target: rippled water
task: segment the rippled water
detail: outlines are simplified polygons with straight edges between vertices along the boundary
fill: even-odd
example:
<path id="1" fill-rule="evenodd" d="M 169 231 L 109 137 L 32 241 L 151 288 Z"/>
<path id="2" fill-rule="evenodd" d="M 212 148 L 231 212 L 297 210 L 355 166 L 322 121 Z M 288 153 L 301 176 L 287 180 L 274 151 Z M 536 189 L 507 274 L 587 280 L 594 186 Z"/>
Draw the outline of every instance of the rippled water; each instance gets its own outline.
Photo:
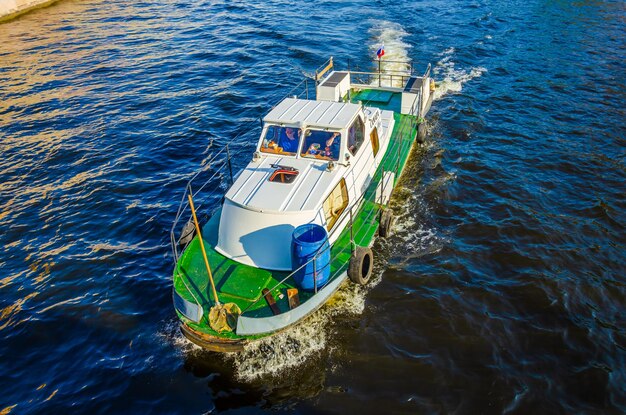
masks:
<path id="1" fill-rule="evenodd" d="M 626 413 L 626 290 L 625 265 L 626 9 L 623 2 L 482 1 L 273 2 L 141 2 L 65 0 L 0 25 L 0 245 L 0 413 L 176 413 L 281 411 L 347 413 Z M 171 258 L 168 233 L 187 178 L 208 160 L 217 144 L 234 136 L 331 55 L 363 68 L 383 40 L 389 57 L 413 59 L 421 68 L 431 61 L 438 84 L 427 145 L 415 149 L 392 203 L 399 219 L 395 236 L 374 246 L 378 260 L 376 281 L 365 289 L 348 286 L 305 324 L 227 358 L 194 348 L 179 335 L 171 302 Z"/>

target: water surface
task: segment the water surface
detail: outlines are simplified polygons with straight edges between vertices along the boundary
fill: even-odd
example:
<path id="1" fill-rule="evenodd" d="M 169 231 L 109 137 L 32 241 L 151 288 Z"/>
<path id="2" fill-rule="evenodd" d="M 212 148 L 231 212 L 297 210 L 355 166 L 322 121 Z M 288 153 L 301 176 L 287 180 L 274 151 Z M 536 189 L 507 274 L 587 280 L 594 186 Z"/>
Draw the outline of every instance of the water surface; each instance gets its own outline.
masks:
<path id="1" fill-rule="evenodd" d="M 626 413 L 625 145 L 625 9 L 624 2 L 472 1 L 236 2 L 219 1 L 181 2 L 64 1 L 0 25 L 0 243 L 4 248 L 0 257 L 0 413 L 243 413 L 293 411 L 300 413 Z M 179 333 L 171 301 L 172 260 L 168 233 L 187 179 L 225 142 L 246 128 L 331 55 L 361 69 L 374 69 L 369 60 L 384 41 L 388 59 L 412 59 L 419 69 L 431 62 L 438 84 L 427 145 L 415 149 L 392 202 L 398 220 L 395 237 L 376 243 L 377 274 L 367 289 L 348 286 L 306 323 L 227 358 L 193 348 Z M 250 144 L 243 137 L 237 167 L 245 165 Z"/>

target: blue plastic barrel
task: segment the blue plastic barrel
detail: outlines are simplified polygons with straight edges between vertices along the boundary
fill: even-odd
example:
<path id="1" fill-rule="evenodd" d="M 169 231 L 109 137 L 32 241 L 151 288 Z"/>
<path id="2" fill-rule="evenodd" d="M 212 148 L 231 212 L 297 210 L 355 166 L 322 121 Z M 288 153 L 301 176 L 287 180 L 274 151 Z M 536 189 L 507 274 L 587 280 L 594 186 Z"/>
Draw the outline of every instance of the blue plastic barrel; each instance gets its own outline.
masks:
<path id="1" fill-rule="evenodd" d="M 295 229 L 292 235 L 292 269 L 295 270 L 306 264 L 299 271 L 294 274 L 294 278 L 298 286 L 304 290 L 313 291 L 316 285 L 318 290 L 328 282 L 330 275 L 330 252 L 328 239 L 328 235 L 325 228 L 316 224 L 306 224 L 300 226 Z M 311 260 L 315 257 L 315 261 Z"/>

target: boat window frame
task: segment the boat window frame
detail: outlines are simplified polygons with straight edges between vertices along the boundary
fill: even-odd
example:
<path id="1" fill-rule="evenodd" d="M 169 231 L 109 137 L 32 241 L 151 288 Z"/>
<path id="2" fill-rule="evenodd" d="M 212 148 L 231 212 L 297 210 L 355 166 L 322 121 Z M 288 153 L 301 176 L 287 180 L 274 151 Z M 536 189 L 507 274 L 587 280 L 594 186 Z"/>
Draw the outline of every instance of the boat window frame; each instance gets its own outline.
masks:
<path id="1" fill-rule="evenodd" d="M 258 150 L 260 153 L 277 155 L 287 157 L 297 157 L 299 153 L 300 148 L 302 144 L 303 133 L 303 129 L 299 127 L 295 126 L 280 124 L 267 124 L 264 126 L 258 146 Z M 295 152 L 291 152 L 279 151 L 278 142 L 279 138 L 277 139 L 276 146 L 272 149 L 265 145 L 266 139 L 268 133 L 271 128 L 275 128 L 279 130 L 274 134 L 280 137 L 281 131 L 280 129 L 285 129 L 289 128 L 295 130 L 297 135 L 298 142 L 297 147 Z M 270 144 L 273 140 L 267 143 Z"/>
<path id="2" fill-rule="evenodd" d="M 329 234 L 339 222 L 339 220 L 347 208 L 349 204 L 350 198 L 345 178 L 342 177 L 338 183 L 334 186 L 332 190 L 324 200 L 322 204 L 322 208 L 326 222 L 326 227 Z M 327 213 L 326 205 L 337 189 L 340 188 L 341 196 L 344 200 L 339 210 L 334 214 L 330 211 L 330 222 Z"/>
<path id="3" fill-rule="evenodd" d="M 374 126 L 370 133 L 370 140 L 372 145 L 372 149 L 374 157 L 376 157 L 380 148 L 380 144 L 378 134 L 377 128 L 378 127 Z"/>
<path id="4" fill-rule="evenodd" d="M 342 152 L 343 144 L 343 134 L 341 129 L 337 130 L 312 126 L 308 126 L 305 130 L 300 144 L 300 150 L 298 154 L 299 158 L 326 161 L 339 161 Z M 307 138 L 312 131 L 313 132 L 328 133 L 329 137 L 325 139 L 326 141 L 331 138 L 333 134 L 338 134 L 334 138 L 333 146 L 334 145 L 338 146 L 337 153 L 337 157 L 335 158 L 329 156 L 315 155 L 308 155 L 308 149 L 305 153 L 306 142 Z"/>
<path id="5" fill-rule="evenodd" d="M 347 134 L 346 147 L 348 151 L 353 157 L 357 155 L 359 151 L 363 147 L 365 140 L 365 122 L 360 113 L 359 113 L 354 120 L 347 130 Z M 350 137 L 351 131 L 357 122 L 360 122 L 362 128 L 361 131 L 361 138 L 360 142 L 359 142 L 355 132 L 355 148 L 353 152 L 350 148 L 351 147 L 350 142 L 351 138 Z"/>

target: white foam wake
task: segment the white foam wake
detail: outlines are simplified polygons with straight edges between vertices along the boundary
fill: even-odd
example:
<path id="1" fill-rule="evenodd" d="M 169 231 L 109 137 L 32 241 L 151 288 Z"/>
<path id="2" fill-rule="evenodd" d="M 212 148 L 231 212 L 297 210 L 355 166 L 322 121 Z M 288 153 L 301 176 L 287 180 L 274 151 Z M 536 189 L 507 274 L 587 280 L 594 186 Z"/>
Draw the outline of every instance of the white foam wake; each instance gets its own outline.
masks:
<path id="1" fill-rule="evenodd" d="M 436 81 L 437 85 L 434 96 L 434 100 L 439 99 L 449 93 L 460 92 L 465 83 L 480 76 L 488 70 L 483 67 L 475 67 L 468 70 L 461 69 L 457 69 L 455 63 L 452 59 L 456 51 L 452 46 L 440 54 L 441 58 L 436 64 L 433 70 L 433 77 Z"/>
<path id="2" fill-rule="evenodd" d="M 283 376 L 321 353 L 327 349 L 328 335 L 335 316 L 360 315 L 365 308 L 366 293 L 380 281 L 380 274 L 372 276 L 372 280 L 366 287 L 358 286 L 350 282 L 343 284 L 340 288 L 323 307 L 304 320 L 272 336 L 249 343 L 242 352 L 230 354 L 226 356 L 233 364 L 236 377 L 243 381 L 251 381 L 268 376 Z"/>
<path id="3" fill-rule="evenodd" d="M 245 346 L 244 351 L 226 355 L 227 359 L 231 361 L 234 367 L 236 377 L 243 381 L 251 381 L 268 376 L 277 376 L 285 374 L 289 370 L 304 364 L 309 359 L 317 355 L 325 349 L 327 341 L 324 313 L 318 312 L 298 324 L 269 337 L 254 341 Z"/>
<path id="4" fill-rule="evenodd" d="M 385 54 L 381 60 L 381 72 L 396 75 L 410 75 L 409 52 L 411 45 L 402 40 L 409 35 L 400 24 L 387 21 L 378 21 L 375 26 L 370 29 L 370 34 L 373 39 L 373 43 L 369 47 L 372 59 L 376 59 L 376 52 L 381 45 L 384 45 Z M 402 87 L 402 81 L 401 77 L 383 77 L 381 80 L 381 85 L 386 86 Z M 372 83 L 378 84 L 377 78 Z"/>

